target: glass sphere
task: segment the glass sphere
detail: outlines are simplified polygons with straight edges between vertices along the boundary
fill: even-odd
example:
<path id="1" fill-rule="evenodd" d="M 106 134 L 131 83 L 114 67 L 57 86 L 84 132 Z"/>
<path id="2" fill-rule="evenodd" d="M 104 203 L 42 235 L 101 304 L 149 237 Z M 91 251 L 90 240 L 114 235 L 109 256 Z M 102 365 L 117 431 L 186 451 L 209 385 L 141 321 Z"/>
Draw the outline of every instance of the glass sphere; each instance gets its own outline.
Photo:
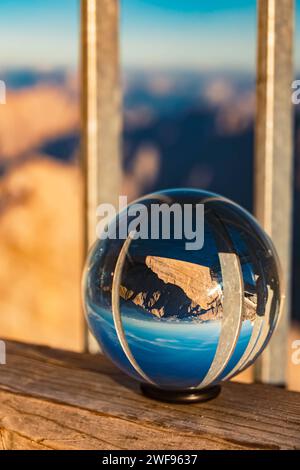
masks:
<path id="1" fill-rule="evenodd" d="M 277 255 L 270 239 L 251 215 L 235 203 L 218 195 L 202 191 L 181 189 L 165 191 L 146 196 L 136 201 L 120 212 L 107 228 L 103 237 L 96 242 L 89 255 L 83 279 L 84 298 L 87 321 L 103 352 L 123 371 L 142 382 L 151 384 L 165 390 L 199 389 L 214 385 L 235 375 L 253 363 L 268 343 L 278 320 L 283 298 L 280 288 L 279 268 Z"/>

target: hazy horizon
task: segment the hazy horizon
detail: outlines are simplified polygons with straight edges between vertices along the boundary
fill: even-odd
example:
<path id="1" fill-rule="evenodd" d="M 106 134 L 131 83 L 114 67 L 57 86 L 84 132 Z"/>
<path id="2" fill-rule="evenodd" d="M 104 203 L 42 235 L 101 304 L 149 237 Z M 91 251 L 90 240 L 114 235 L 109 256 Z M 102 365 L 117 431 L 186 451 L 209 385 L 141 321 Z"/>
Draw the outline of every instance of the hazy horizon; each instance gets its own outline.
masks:
<path id="1" fill-rule="evenodd" d="M 256 51 L 256 0 L 215 0 L 213 5 L 209 2 L 194 0 L 187 2 L 183 0 L 121 0 L 121 20 L 120 31 L 122 67 L 133 69 L 139 67 L 144 69 L 173 68 L 185 70 L 227 70 L 255 73 Z M 2 0 L 0 8 L 0 21 L 2 50 L 0 60 L 0 67 L 4 69 L 27 68 L 45 70 L 56 68 L 73 69 L 77 68 L 79 62 L 80 0 L 70 0 L 63 2 L 56 0 Z M 296 69 L 300 71 L 300 61 L 295 50 Z M 300 0 L 297 0 L 297 24 L 300 12 Z M 300 41 L 300 32 L 296 30 L 296 48 Z"/>

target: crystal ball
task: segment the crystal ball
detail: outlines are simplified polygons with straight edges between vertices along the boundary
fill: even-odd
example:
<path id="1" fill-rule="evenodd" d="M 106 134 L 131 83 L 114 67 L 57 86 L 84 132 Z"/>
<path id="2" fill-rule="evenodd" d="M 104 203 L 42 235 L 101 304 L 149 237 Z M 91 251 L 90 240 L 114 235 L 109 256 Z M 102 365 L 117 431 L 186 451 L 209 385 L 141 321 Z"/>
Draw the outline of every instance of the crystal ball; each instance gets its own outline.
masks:
<path id="1" fill-rule="evenodd" d="M 123 371 L 141 382 L 166 390 L 204 389 L 234 376 L 253 363 L 267 345 L 278 321 L 283 299 L 278 258 L 271 240 L 252 216 L 234 202 L 215 194 L 197 190 L 182 189 L 165 191 L 143 197 L 120 211 L 105 228 L 89 254 L 83 278 L 83 291 L 86 316 L 90 329 L 105 354 Z"/>

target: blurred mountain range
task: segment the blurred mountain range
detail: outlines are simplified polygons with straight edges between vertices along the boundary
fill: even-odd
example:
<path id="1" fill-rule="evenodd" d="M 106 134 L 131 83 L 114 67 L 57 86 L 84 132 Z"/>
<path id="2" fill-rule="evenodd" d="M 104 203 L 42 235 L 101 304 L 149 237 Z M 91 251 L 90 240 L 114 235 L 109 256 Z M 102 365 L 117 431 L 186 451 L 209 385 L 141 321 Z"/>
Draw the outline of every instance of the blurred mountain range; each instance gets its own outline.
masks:
<path id="1" fill-rule="evenodd" d="M 79 130 L 78 84 L 76 79 L 68 74 L 40 73 L 29 71 L 12 71 L 3 75 L 7 85 L 6 105 L 0 106 L 0 270 L 0 336 L 4 337 L 50 345 L 56 347 L 81 350 L 82 346 L 82 320 L 80 296 L 81 256 L 81 183 L 79 167 L 75 163 L 78 152 Z"/>
<path id="2" fill-rule="evenodd" d="M 80 253 L 81 185 L 78 161 L 80 128 L 79 111 L 79 87 L 76 75 L 62 70 L 50 71 L 12 70 L 2 73 L 0 78 L 6 82 L 8 91 L 7 104 L 0 107 L 0 255 L 2 262 L 0 273 L 0 308 L 10 312 L 5 321 L 4 334 L 12 335 L 19 321 L 24 322 L 24 340 L 29 339 L 35 320 L 16 319 L 15 312 L 27 310 L 50 318 L 54 308 L 53 332 L 60 323 L 59 318 L 71 313 L 74 328 L 66 328 L 61 322 L 61 333 L 52 344 L 56 346 L 67 347 L 80 347 L 80 305 L 77 292 L 80 275 L 80 260 L 74 264 L 74 252 Z M 184 186 L 206 189 L 228 196 L 251 211 L 253 196 L 253 171 L 255 92 L 255 78 L 246 74 L 168 70 L 141 71 L 132 69 L 124 71 L 124 140 L 123 165 L 124 173 L 122 193 L 131 199 L 153 190 Z M 300 239 L 300 110 L 296 109 L 295 129 L 294 254 L 293 262 L 294 294 L 300 274 L 300 245 L 295 242 Z M 300 321 L 300 301 L 293 295 L 293 313 Z M 41 302 L 35 285 L 39 286 L 45 301 Z M 45 339 L 50 332 L 44 331 Z"/>

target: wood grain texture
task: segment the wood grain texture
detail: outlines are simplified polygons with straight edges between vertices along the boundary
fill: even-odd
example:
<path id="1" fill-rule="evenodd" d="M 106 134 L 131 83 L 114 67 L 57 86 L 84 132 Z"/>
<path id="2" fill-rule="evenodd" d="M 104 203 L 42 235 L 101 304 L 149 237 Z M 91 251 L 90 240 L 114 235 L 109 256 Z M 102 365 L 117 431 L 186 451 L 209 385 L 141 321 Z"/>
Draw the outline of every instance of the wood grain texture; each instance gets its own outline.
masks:
<path id="1" fill-rule="evenodd" d="M 264 385 L 249 385 L 234 383 L 225 384 L 221 394 L 216 400 L 199 405 L 170 405 L 149 400 L 140 394 L 138 384 L 120 372 L 103 357 L 99 355 L 92 356 L 9 342 L 7 346 L 7 365 L 0 368 L 0 449 L 200 449 L 300 449 L 300 395 Z"/>
<path id="2" fill-rule="evenodd" d="M 268 383 L 282 384 L 286 382 L 286 364 L 287 342 L 290 308 L 290 283 L 291 233 L 292 210 L 293 164 L 292 132 L 293 126 L 292 115 L 291 86 L 293 74 L 293 42 L 294 4 L 293 0 L 258 0 L 258 39 L 257 92 L 256 146 L 255 169 L 255 208 L 256 216 L 272 239 L 277 249 L 280 259 L 286 285 L 286 300 L 281 322 L 269 346 L 263 355 L 256 370 L 256 379 Z"/>

